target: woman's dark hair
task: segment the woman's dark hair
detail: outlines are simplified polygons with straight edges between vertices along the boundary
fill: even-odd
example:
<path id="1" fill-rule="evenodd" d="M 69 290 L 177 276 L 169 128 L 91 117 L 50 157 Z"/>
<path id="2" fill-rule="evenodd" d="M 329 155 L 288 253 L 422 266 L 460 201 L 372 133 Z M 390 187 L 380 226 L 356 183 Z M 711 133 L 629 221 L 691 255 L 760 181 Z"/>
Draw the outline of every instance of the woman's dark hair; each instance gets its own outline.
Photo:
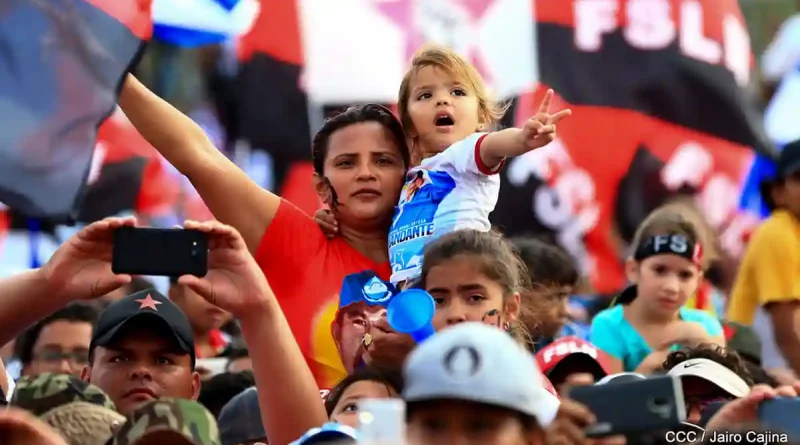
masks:
<path id="1" fill-rule="evenodd" d="M 751 388 L 754 384 L 753 378 L 746 368 L 745 361 L 734 351 L 715 345 L 700 345 L 692 348 L 684 348 L 670 353 L 662 365 L 663 371 L 668 371 L 680 364 L 688 360 L 701 358 L 710 360 L 724 366 L 732 371 L 744 380 Z"/>
<path id="2" fill-rule="evenodd" d="M 362 381 L 377 382 L 385 385 L 388 389 L 397 394 L 401 393 L 403 386 L 403 382 L 402 375 L 395 371 L 375 368 L 373 367 L 363 367 L 358 369 L 337 383 L 331 390 L 324 403 L 327 414 L 330 417 L 342 396 L 349 386 L 355 383 Z"/>
<path id="3" fill-rule="evenodd" d="M 389 109 L 381 105 L 371 103 L 367 104 L 350 106 L 340 113 L 326 119 L 319 131 L 315 135 L 312 144 L 312 158 L 314 170 L 319 176 L 324 176 L 324 162 L 327 154 L 329 141 L 332 134 L 338 130 L 355 124 L 367 122 L 377 122 L 390 131 L 398 146 L 406 169 L 410 163 L 410 153 L 401 123 Z"/>

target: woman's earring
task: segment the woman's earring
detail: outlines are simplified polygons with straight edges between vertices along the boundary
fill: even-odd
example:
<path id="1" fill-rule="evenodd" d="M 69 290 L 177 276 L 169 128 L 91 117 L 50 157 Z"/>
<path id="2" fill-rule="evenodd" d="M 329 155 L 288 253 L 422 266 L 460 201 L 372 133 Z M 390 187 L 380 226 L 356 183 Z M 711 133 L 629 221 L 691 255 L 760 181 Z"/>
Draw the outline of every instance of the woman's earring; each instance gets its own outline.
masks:
<path id="1" fill-rule="evenodd" d="M 510 323 L 506 322 L 504 322 L 503 325 L 503 330 L 510 332 Z"/>

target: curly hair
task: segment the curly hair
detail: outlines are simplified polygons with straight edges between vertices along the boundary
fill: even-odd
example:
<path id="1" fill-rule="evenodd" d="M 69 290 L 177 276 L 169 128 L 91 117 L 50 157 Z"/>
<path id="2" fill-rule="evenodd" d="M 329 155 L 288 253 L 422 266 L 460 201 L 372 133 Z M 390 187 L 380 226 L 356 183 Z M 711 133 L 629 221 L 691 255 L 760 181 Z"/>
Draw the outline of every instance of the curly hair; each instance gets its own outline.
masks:
<path id="1" fill-rule="evenodd" d="M 745 381 L 750 386 L 754 385 L 753 379 L 747 368 L 743 359 L 734 351 L 715 345 L 701 345 L 691 348 L 684 348 L 670 353 L 662 365 L 662 369 L 665 373 L 678 365 L 688 360 L 701 358 L 710 360 L 720 364 L 731 370 Z"/>

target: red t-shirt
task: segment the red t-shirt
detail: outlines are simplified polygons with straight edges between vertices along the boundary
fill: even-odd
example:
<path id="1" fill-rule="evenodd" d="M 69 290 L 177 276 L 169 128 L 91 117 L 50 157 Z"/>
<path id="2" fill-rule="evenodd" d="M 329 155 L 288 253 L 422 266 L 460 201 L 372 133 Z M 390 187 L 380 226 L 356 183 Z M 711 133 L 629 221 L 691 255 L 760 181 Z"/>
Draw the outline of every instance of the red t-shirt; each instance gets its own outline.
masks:
<path id="1" fill-rule="evenodd" d="M 392 272 L 389 263 L 377 264 L 353 248 L 343 239 L 339 237 L 328 239 L 313 220 L 290 202 L 282 200 L 277 213 L 263 236 L 255 257 L 277 298 L 295 337 L 303 352 L 320 388 L 328 389 L 347 375 L 331 335 L 331 325 L 338 307 L 339 293 L 345 276 L 371 269 L 387 281 Z"/>

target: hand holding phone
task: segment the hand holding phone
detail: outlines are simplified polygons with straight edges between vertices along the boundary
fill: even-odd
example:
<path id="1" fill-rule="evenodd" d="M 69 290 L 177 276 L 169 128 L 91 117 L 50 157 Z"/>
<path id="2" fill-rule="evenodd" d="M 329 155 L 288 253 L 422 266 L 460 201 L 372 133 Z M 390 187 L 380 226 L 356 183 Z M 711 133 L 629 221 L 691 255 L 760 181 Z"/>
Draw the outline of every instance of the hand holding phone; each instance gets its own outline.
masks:
<path id="1" fill-rule="evenodd" d="M 184 275 L 206 276 L 207 271 L 207 262 L 208 240 L 207 234 L 198 230 L 147 228 L 141 228 L 125 226 L 114 230 L 112 262 L 112 271 L 117 274 L 146 275 L 178 277 Z"/>
<path id="2" fill-rule="evenodd" d="M 676 376 L 658 376 L 641 380 L 622 383 L 574 387 L 569 392 L 569 398 L 584 405 L 596 416 L 597 422 L 586 429 L 587 437 L 604 437 L 616 435 L 633 435 L 638 433 L 669 429 L 679 426 L 686 418 L 686 409 L 681 382 Z"/>
<path id="3" fill-rule="evenodd" d="M 764 401 L 759 405 L 758 416 L 760 423 L 771 429 L 788 434 L 790 440 L 800 440 L 800 397 L 795 397 L 791 398 L 785 397 L 779 397 L 773 399 Z"/>

